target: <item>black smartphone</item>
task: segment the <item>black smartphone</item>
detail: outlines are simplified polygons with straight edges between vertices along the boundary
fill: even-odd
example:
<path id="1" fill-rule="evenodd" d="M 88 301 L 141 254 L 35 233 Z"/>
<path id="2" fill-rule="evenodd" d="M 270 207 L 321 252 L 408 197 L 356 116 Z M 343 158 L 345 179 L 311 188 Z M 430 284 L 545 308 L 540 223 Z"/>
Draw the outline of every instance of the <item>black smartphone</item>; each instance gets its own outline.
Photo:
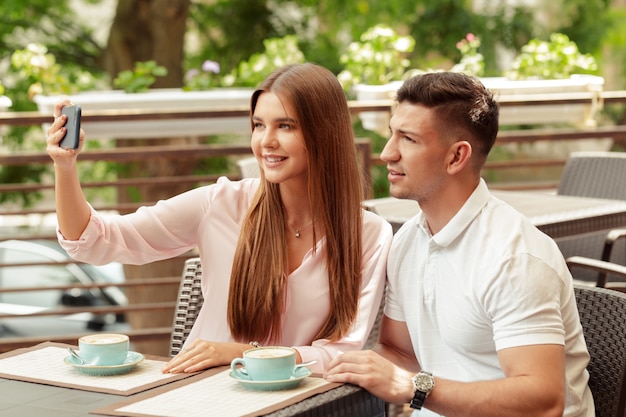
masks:
<path id="1" fill-rule="evenodd" d="M 81 107 L 77 105 L 73 105 L 69 106 L 64 106 L 61 113 L 67 115 L 67 120 L 65 126 L 67 129 L 66 134 L 59 143 L 59 146 L 65 149 L 76 149 L 79 147 L 79 143 L 81 119 Z"/>

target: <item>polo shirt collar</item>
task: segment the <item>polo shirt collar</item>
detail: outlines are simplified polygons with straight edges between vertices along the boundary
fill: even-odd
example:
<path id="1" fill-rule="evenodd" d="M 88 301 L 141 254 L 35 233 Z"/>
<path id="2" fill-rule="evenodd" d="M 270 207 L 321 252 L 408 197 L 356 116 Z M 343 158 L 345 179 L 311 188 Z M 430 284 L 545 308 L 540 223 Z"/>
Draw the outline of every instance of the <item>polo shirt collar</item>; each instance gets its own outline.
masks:
<path id="1" fill-rule="evenodd" d="M 478 215 L 485 206 L 490 198 L 491 194 L 484 180 L 481 178 L 478 185 L 465 203 L 450 221 L 437 233 L 432 238 L 433 242 L 438 245 L 444 247 L 449 245 L 458 237 L 462 234 L 469 225 Z M 425 233 L 429 234 L 424 214 L 420 210 L 418 224 Z"/>

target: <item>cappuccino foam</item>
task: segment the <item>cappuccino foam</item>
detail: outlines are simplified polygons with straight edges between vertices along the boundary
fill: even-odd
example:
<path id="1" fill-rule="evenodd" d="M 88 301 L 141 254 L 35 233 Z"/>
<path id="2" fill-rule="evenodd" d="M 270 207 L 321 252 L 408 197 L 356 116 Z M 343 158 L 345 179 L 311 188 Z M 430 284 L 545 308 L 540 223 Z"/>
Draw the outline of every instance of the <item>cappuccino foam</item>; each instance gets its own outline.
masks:
<path id="1" fill-rule="evenodd" d="M 291 350 L 283 349 L 259 349 L 257 350 L 253 350 L 246 353 L 246 357 L 253 358 L 280 358 L 292 355 L 295 353 Z"/>
<path id="2" fill-rule="evenodd" d="M 82 343 L 95 344 L 109 344 L 120 343 L 125 341 L 129 338 L 125 335 L 117 334 L 100 334 L 96 335 L 90 335 L 79 338 Z"/>

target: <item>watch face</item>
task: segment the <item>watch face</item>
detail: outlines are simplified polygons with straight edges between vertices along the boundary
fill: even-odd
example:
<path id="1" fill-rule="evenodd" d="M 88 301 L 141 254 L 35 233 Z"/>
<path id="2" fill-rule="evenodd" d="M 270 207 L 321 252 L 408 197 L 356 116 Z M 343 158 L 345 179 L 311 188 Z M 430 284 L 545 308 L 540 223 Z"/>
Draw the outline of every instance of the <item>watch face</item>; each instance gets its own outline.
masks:
<path id="1" fill-rule="evenodd" d="M 415 386 L 417 390 L 424 392 L 428 392 L 433 389 L 434 383 L 433 378 L 431 375 L 425 374 L 420 373 L 415 376 Z"/>

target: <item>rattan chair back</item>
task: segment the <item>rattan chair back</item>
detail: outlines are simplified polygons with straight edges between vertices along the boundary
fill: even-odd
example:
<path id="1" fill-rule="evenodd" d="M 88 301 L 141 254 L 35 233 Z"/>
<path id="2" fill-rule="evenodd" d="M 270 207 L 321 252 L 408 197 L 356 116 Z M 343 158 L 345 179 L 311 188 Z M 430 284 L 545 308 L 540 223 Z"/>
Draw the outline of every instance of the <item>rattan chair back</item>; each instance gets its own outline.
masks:
<path id="1" fill-rule="evenodd" d="M 562 195 L 620 200 L 626 200 L 626 152 L 610 152 L 572 152 L 567 160 L 561 175 L 557 193 Z M 582 256 L 595 259 L 600 259 L 626 265 L 626 240 L 608 236 L 606 230 L 571 239 L 563 239 L 556 242 L 566 258 L 573 256 Z M 591 271 L 585 271 L 580 275 L 580 279 L 593 282 L 599 279 L 598 275 Z"/>
<path id="2" fill-rule="evenodd" d="M 572 152 L 568 158 L 561 175 L 557 193 L 563 195 L 578 196 L 622 200 L 626 200 L 626 184 L 623 180 L 626 174 L 626 152 Z"/>
<path id="3" fill-rule="evenodd" d="M 191 258 L 185 261 L 184 269 L 180 285 L 174 314 L 173 329 L 170 344 L 170 354 L 172 357 L 179 353 L 192 328 L 204 301 L 201 289 L 201 281 L 202 271 L 200 258 Z"/>
<path id="4" fill-rule="evenodd" d="M 575 285 L 575 292 L 580 319 L 590 357 L 590 362 L 587 368 L 590 375 L 588 384 L 593 395 L 596 411 L 596 417 L 624 417 L 626 413 L 626 294 L 607 289 L 583 285 Z"/>

